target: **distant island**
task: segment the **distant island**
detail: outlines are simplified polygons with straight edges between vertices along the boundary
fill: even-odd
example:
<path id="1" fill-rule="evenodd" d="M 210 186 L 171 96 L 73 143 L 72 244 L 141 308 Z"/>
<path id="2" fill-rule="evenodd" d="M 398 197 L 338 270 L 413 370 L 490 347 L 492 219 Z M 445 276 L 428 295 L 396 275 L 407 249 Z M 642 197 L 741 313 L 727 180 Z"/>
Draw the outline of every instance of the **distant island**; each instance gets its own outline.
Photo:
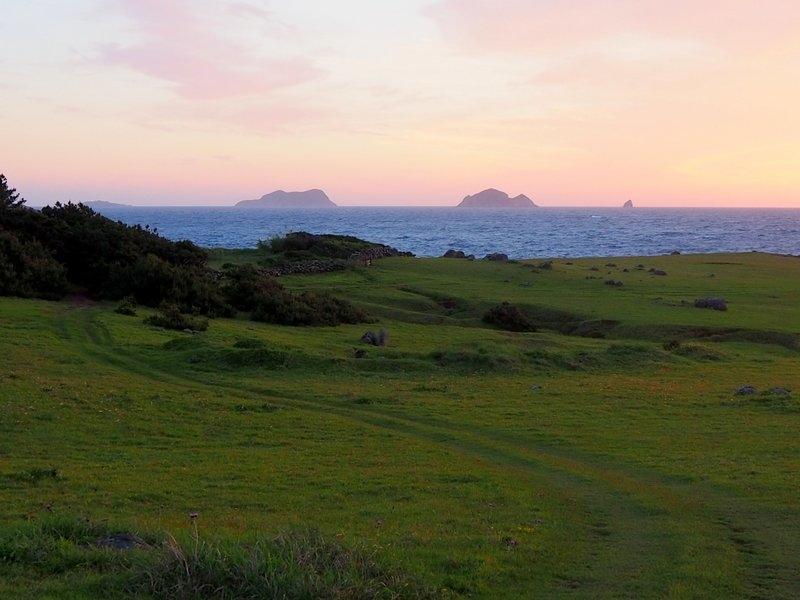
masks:
<path id="1" fill-rule="evenodd" d="M 528 197 L 521 194 L 512 198 L 506 193 L 496 189 L 490 188 L 477 194 L 465 197 L 458 206 L 466 208 L 536 208 L 536 204 Z"/>
<path id="2" fill-rule="evenodd" d="M 131 205 L 99 200 L 101 201 L 93 201 L 85 202 L 84 204 L 89 207 L 96 210 L 106 209 L 125 208 L 131 208 Z"/>
<path id="3" fill-rule="evenodd" d="M 280 190 L 267 194 L 258 199 L 238 202 L 235 206 L 245 208 L 332 208 L 338 206 L 331 201 L 324 191 L 316 189 L 306 191 L 300 192 L 288 192 Z"/>
<path id="4" fill-rule="evenodd" d="M 634 208 L 634 204 L 633 204 L 632 200 L 628 200 L 628 201 L 624 203 L 623 208 Z"/>

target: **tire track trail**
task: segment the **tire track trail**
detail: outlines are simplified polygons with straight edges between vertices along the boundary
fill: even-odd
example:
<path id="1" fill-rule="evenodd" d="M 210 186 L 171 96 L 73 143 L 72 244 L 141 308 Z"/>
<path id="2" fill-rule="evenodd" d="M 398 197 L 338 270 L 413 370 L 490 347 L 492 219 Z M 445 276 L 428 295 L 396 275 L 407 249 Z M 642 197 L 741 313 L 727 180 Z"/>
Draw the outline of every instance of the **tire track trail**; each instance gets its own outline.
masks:
<path id="1" fill-rule="evenodd" d="M 800 590 L 800 577 L 794 560 L 779 560 L 780 548 L 771 547 L 770 540 L 761 540 L 743 518 L 750 509 L 743 500 L 687 484 L 665 482 L 663 477 L 608 464 L 609 458 L 538 446 L 522 436 L 496 432 L 486 428 L 408 415 L 370 406 L 349 406 L 279 393 L 264 387 L 243 384 L 235 385 L 165 371 L 116 346 L 110 333 L 87 310 L 72 311 L 67 318 L 76 337 L 69 336 L 82 352 L 117 369 L 186 389 L 207 390 L 211 387 L 239 400 L 267 399 L 282 406 L 345 418 L 365 425 L 406 435 L 504 467 L 533 479 L 544 479 L 565 498 L 579 502 L 588 521 L 586 535 L 596 535 L 596 553 L 615 553 L 620 563 L 607 574 L 592 574 L 598 581 L 613 582 L 624 587 L 606 590 L 613 595 L 629 595 L 644 592 L 647 588 L 626 589 L 623 573 L 636 573 L 640 581 L 662 582 L 677 578 L 683 557 L 690 556 L 698 543 L 686 542 L 700 534 L 702 544 L 714 540 L 719 545 L 735 549 L 740 568 L 745 569 L 747 594 L 752 597 L 781 597 L 781 590 Z M 768 518 L 776 528 L 784 527 L 796 515 L 766 514 L 761 510 L 751 518 Z"/>

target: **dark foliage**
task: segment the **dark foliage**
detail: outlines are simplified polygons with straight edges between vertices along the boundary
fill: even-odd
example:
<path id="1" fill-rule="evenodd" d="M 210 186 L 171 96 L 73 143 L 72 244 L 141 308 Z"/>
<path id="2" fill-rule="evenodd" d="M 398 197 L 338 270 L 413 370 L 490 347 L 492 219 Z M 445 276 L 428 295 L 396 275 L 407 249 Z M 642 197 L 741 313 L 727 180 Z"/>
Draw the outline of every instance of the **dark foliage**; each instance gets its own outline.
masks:
<path id="1" fill-rule="evenodd" d="M 205 329 L 207 322 L 185 315 L 231 316 L 237 309 L 250 312 L 255 320 L 290 325 L 330 325 L 368 321 L 365 313 L 347 302 L 323 293 L 307 292 L 293 293 L 252 266 L 230 267 L 219 278 L 207 268 L 207 252 L 188 241 L 173 242 L 146 228 L 113 221 L 80 204 L 58 204 L 38 210 L 27 208 L 15 190 L 9 188 L 5 177 L 0 176 L 0 294 L 57 299 L 71 290 L 99 299 L 115 300 L 129 298 L 117 311 L 129 315 L 137 304 L 153 307 L 166 306 L 162 313 L 147 322 L 174 329 Z M 347 236 L 319 235 L 298 233 L 271 240 L 269 247 L 281 256 L 322 257 L 334 260 L 347 258 L 360 251 L 389 248 Z"/>
<path id="2" fill-rule="evenodd" d="M 144 322 L 148 324 L 163 328 L 181 331 L 187 330 L 192 331 L 205 331 L 208 327 L 208 320 L 203 317 L 182 314 L 177 306 L 172 304 L 166 304 L 161 307 L 159 313 L 145 319 Z"/>
<path id="3" fill-rule="evenodd" d="M 68 287 L 64 268 L 53 258 L 49 251 L 36 240 L 22 241 L 13 233 L 0 229 L 0 295 L 9 295 L 25 297 L 38 297 L 48 299 L 57 299 L 65 293 Z"/>
<path id="4" fill-rule="evenodd" d="M 275 255 L 281 255 L 289 260 L 305 260 L 318 258 L 347 259 L 354 254 L 382 245 L 370 242 L 351 236 L 324 234 L 320 235 L 303 232 L 294 232 L 282 237 L 275 237 L 268 241 L 259 242 L 259 248 L 266 250 Z"/>
<path id="5" fill-rule="evenodd" d="M 20 207 L 26 202 L 20 196 L 14 188 L 10 188 L 5 175 L 0 173 L 0 210 L 8 208 L 15 208 Z"/>
<path id="6" fill-rule="evenodd" d="M 166 301 L 178 305 L 182 311 L 217 316 L 231 313 L 206 268 L 206 252 L 189 241 L 173 242 L 148 229 L 113 221 L 80 204 L 58 204 L 38 210 L 27 208 L 14 189 L 9 189 L 5 177 L 0 176 L 0 294 L 57 298 L 72 289 L 99 299 L 120 299 L 130 295 L 142 305 L 157 306 Z"/>
<path id="7" fill-rule="evenodd" d="M 124 298 L 120 304 L 115 310 L 116 313 L 127 316 L 136 316 L 136 300 L 131 296 L 127 296 L 129 297 Z"/>
<path id="8" fill-rule="evenodd" d="M 229 265 L 225 267 L 222 289 L 227 301 L 237 309 L 250 312 L 253 320 L 288 325 L 337 325 L 343 323 L 356 323 L 370 321 L 366 313 L 348 302 L 334 297 L 328 294 L 307 291 L 299 294 L 287 290 L 276 279 L 263 275 L 257 268 L 250 265 Z"/>
<path id="9" fill-rule="evenodd" d="M 523 332 L 528 331 L 535 331 L 535 327 L 528 317 L 516 306 L 504 301 L 503 303 L 489 309 L 485 314 L 483 318 L 484 322 L 494 325 L 502 329 L 509 331 Z"/>

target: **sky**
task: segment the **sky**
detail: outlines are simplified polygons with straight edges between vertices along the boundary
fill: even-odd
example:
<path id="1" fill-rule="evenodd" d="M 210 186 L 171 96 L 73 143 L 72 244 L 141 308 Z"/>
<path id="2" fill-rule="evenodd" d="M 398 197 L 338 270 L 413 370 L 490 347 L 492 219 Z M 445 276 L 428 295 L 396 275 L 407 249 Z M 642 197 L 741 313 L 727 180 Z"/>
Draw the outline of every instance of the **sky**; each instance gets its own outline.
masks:
<path id="1" fill-rule="evenodd" d="M 800 207 L 800 1 L 789 0 L 315 0 L 4 0 L 0 32 L 0 169 L 31 203 L 102 200 L 146 205 L 230 204 L 275 190 L 323 189 L 340 205 L 453 205 L 466 195 L 491 187 L 529 196 L 542 206 L 620 205 L 630 197 L 639 206 Z"/>

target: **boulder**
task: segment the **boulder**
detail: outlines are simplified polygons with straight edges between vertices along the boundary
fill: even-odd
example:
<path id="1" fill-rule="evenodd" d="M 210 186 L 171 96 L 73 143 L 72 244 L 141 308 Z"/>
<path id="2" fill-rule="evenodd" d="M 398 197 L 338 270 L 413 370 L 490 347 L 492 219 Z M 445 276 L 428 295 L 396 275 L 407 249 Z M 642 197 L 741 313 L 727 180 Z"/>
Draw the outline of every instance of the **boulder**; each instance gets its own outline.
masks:
<path id="1" fill-rule="evenodd" d="M 704 309 L 708 309 L 720 311 L 728 311 L 727 303 L 724 298 L 714 297 L 704 298 L 695 300 L 694 305 L 697 308 Z"/>
<path id="2" fill-rule="evenodd" d="M 463 251 L 459 250 L 449 249 L 444 253 L 443 258 L 449 258 L 466 259 L 467 255 Z"/>
<path id="3" fill-rule="evenodd" d="M 766 395 L 776 396 L 787 397 L 791 395 L 791 391 L 789 389 L 780 387 L 775 387 L 767 390 Z"/>
<path id="4" fill-rule="evenodd" d="M 738 388 L 735 393 L 740 396 L 753 395 L 757 394 L 757 390 L 754 386 L 746 385 Z"/>
<path id="5" fill-rule="evenodd" d="M 509 256 L 503 253 L 492 253 L 485 256 L 485 260 L 493 261 L 498 262 L 509 262 Z"/>
<path id="6" fill-rule="evenodd" d="M 386 346 L 388 343 L 388 332 L 382 328 L 380 331 L 376 333 L 372 331 L 367 331 L 362 335 L 361 340 L 364 343 L 375 346 Z"/>

